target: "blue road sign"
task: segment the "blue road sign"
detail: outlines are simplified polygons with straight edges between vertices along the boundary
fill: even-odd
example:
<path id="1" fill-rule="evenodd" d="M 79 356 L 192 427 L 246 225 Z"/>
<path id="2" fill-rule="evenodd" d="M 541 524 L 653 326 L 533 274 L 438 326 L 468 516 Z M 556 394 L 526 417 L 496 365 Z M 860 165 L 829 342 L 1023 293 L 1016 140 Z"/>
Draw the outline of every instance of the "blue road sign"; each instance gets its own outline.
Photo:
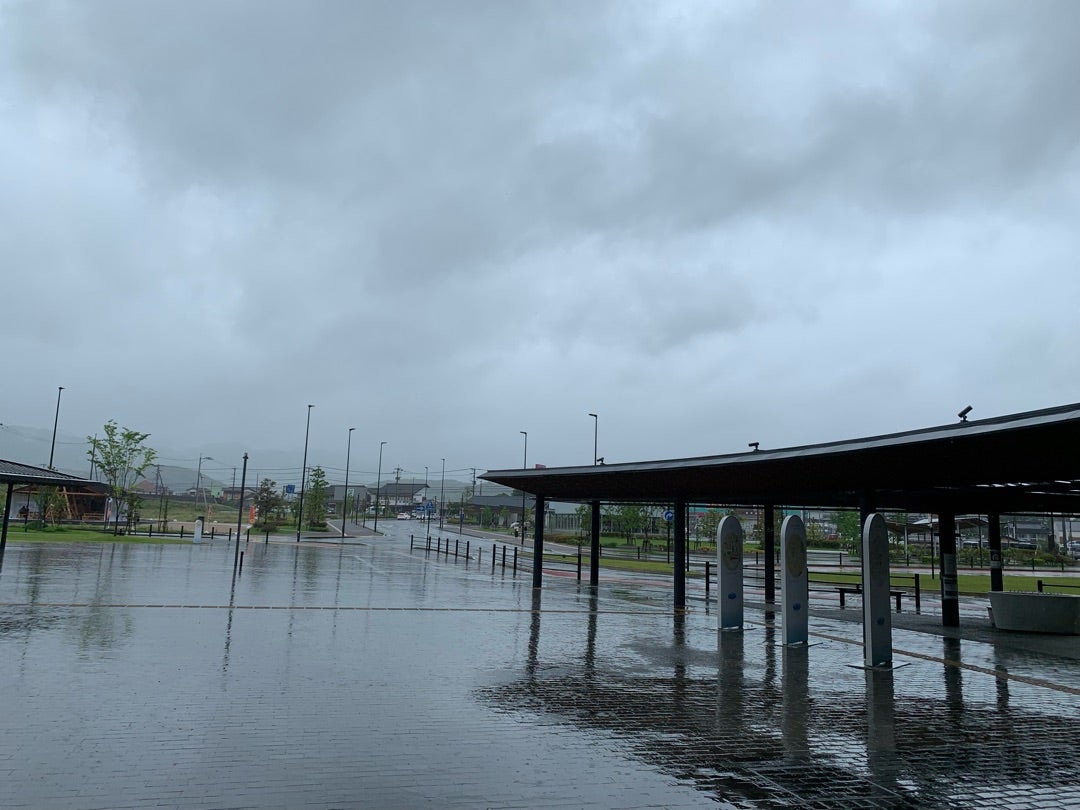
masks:
<path id="1" fill-rule="evenodd" d="M 669 522 L 673 521 L 674 516 L 674 512 L 671 510 L 666 510 L 663 516 L 665 521 Z"/>
<path id="2" fill-rule="evenodd" d="M 294 484 L 286 484 L 285 490 L 287 494 L 295 494 L 296 488 Z"/>

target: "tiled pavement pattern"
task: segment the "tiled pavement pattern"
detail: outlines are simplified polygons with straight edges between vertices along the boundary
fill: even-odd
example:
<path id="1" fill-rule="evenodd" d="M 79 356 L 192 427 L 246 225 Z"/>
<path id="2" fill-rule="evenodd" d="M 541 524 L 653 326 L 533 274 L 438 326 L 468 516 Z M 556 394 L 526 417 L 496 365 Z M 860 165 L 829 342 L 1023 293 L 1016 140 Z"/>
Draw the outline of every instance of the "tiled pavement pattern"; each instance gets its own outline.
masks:
<path id="1" fill-rule="evenodd" d="M 291 544 L 246 546 L 244 571 L 233 583 L 231 546 L 10 545 L 0 577 L 0 807 L 563 808 L 653 807 L 994 808 L 1080 807 L 1080 645 L 1074 640 L 1003 635 L 989 628 L 979 603 L 966 608 L 964 634 L 944 634 L 936 616 L 899 615 L 893 637 L 900 668 L 888 674 L 861 670 L 857 600 L 844 612 L 823 598 L 812 612 L 810 648 L 785 649 L 761 606 L 750 606 L 746 631 L 720 634 L 701 600 L 683 620 L 672 616 L 668 591 L 627 578 L 604 581 L 595 597 L 570 578 L 549 577 L 537 603 L 528 578 L 408 549 L 408 539 L 389 537 L 333 548 Z"/>

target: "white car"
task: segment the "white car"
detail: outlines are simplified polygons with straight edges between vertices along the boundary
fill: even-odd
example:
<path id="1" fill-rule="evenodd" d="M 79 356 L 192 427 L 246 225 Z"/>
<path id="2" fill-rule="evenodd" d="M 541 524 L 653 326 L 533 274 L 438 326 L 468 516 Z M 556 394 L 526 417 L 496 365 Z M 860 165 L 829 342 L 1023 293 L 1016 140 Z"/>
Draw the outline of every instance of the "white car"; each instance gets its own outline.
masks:
<path id="1" fill-rule="evenodd" d="M 411 519 L 410 513 L 402 512 L 397 514 L 396 518 L 399 520 L 407 520 Z"/>

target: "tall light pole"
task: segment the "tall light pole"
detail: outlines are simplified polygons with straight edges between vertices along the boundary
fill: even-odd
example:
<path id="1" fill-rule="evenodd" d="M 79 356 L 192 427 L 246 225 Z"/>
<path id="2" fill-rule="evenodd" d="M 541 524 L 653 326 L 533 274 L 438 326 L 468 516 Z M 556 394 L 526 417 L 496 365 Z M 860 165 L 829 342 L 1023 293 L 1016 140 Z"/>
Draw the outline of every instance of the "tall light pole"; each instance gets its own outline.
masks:
<path id="1" fill-rule="evenodd" d="M 385 441 L 380 442 L 376 492 L 375 507 L 375 512 L 374 531 L 377 532 L 377 528 L 379 512 L 379 503 L 381 492 L 381 466 L 383 447 L 387 442 Z"/>
<path id="2" fill-rule="evenodd" d="M 526 507 L 525 489 L 522 489 L 522 504 L 520 525 L 521 535 L 521 545 L 524 545 L 526 516 L 525 517 Z M 518 431 L 524 438 L 523 465 L 523 470 L 527 469 L 527 441 L 528 435 L 527 431 Z"/>
<path id="3" fill-rule="evenodd" d="M 597 463 L 598 459 L 598 446 L 597 442 L 598 434 L 598 415 L 594 413 L 587 414 L 594 419 L 594 453 L 593 451 L 594 467 Z"/>
<path id="4" fill-rule="evenodd" d="M 349 467 L 351 451 L 351 435 L 355 428 L 348 428 L 347 453 L 343 502 L 342 522 L 341 537 L 344 539 L 346 531 L 345 525 L 347 520 L 348 492 Z"/>
<path id="5" fill-rule="evenodd" d="M 428 509 L 430 499 L 427 492 L 429 481 L 429 467 L 425 465 L 425 484 L 424 497 L 425 501 L 424 508 L 424 513 L 426 520 L 426 532 L 430 534 L 430 527 L 431 513 Z"/>
<path id="6" fill-rule="evenodd" d="M 49 469 L 53 469 L 54 454 L 56 439 L 61 394 L 64 389 L 64 386 L 59 386 L 57 400 L 52 438 L 49 461 Z"/>
<path id="7" fill-rule="evenodd" d="M 309 434 L 310 430 L 310 421 L 311 409 L 315 406 L 308 403 L 307 410 L 307 414 L 304 451 L 302 469 L 302 475 L 298 514 L 296 542 L 300 542 L 303 516 L 303 510 L 305 489 Z"/>
<path id="8" fill-rule="evenodd" d="M 440 496 L 438 508 L 439 514 L 439 530 L 442 531 L 443 527 L 443 507 L 444 497 L 445 475 L 445 458 L 442 458 L 442 473 L 440 489 Z"/>
<path id="9" fill-rule="evenodd" d="M 201 465 L 204 460 L 216 460 L 212 457 L 206 456 L 205 457 L 200 455 L 198 460 L 197 469 L 197 479 L 195 491 L 195 502 L 197 507 L 198 500 L 201 487 Z"/>

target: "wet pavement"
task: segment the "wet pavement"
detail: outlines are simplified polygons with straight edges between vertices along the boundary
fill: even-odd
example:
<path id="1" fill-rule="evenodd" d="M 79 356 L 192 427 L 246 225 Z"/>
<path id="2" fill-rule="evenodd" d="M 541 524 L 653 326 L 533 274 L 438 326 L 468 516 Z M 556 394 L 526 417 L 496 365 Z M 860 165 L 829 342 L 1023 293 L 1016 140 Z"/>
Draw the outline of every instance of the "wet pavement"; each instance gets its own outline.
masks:
<path id="1" fill-rule="evenodd" d="M 491 573 L 488 545 L 484 561 L 409 549 L 408 527 L 390 524 L 387 538 L 360 538 L 344 544 L 246 544 L 242 574 L 232 577 L 234 548 L 223 541 L 196 546 L 9 544 L 0 578 L 0 808 L 176 807 L 391 808 L 887 807 L 1024 808 L 1080 806 L 1080 641 L 1002 633 L 989 626 L 982 603 L 965 602 L 962 631 L 944 631 L 929 599 L 922 615 L 894 614 L 895 671 L 862 670 L 858 600 L 843 610 L 822 596 L 810 612 L 811 647 L 785 648 L 771 612 L 749 595 L 746 630 L 722 633 L 698 591 L 686 616 L 673 615 L 670 590 L 652 581 L 610 574 L 595 593 L 570 577 L 548 576 L 538 597 L 527 571 Z"/>

